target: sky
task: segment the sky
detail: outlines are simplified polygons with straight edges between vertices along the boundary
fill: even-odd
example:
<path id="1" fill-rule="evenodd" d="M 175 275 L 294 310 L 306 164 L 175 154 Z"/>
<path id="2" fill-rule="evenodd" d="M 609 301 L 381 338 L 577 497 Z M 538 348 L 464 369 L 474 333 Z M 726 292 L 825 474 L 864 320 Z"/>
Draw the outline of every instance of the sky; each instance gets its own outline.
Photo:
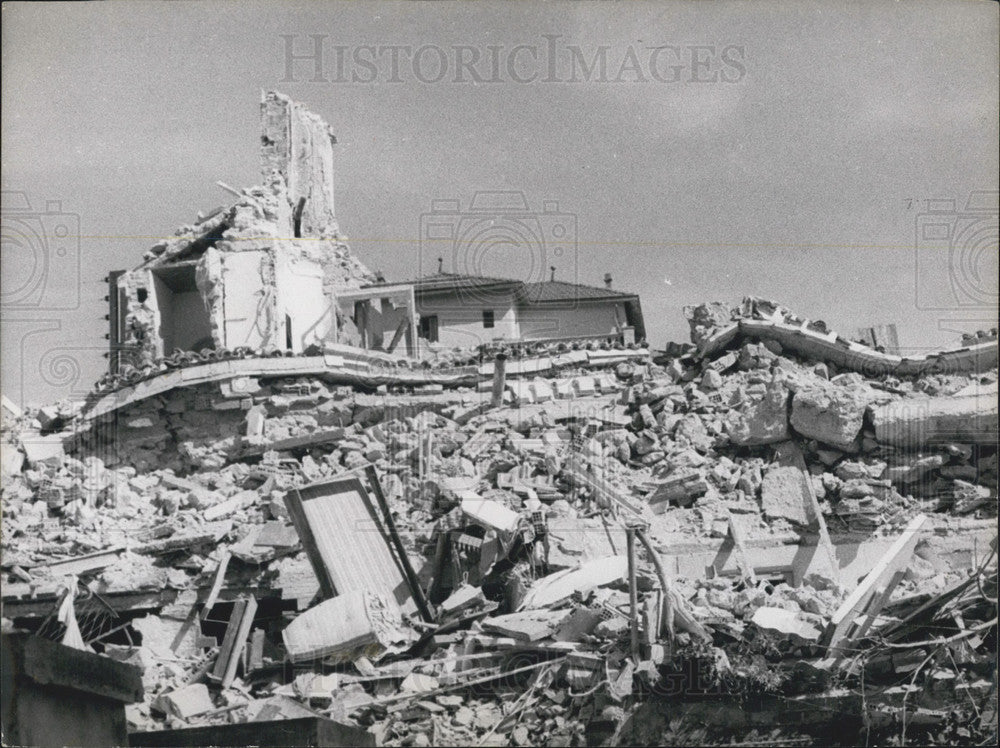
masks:
<path id="1" fill-rule="evenodd" d="M 106 273 L 139 265 L 144 251 L 198 214 L 232 202 L 217 180 L 239 188 L 257 185 L 260 90 L 277 88 L 324 117 L 335 131 L 336 211 L 351 249 L 370 267 L 397 281 L 435 270 L 441 250 L 422 241 L 422 218 L 438 200 L 453 200 L 466 212 L 477 191 L 522 192 L 543 240 L 472 258 L 461 246 L 446 253 L 446 269 L 477 269 L 535 280 L 555 264 L 557 278 L 598 285 L 609 271 L 615 288 L 639 293 L 651 345 L 688 340 L 684 305 L 762 295 L 845 333 L 867 324 L 896 323 L 903 348 L 916 353 L 953 344 L 961 332 L 997 325 L 998 4 L 990 2 L 628 2 L 347 2 L 111 2 L 2 4 L 2 167 L 3 205 L 1 390 L 19 404 L 83 396 L 106 367 Z M 570 228 L 570 241 L 558 256 L 545 236 L 555 222 Z"/>

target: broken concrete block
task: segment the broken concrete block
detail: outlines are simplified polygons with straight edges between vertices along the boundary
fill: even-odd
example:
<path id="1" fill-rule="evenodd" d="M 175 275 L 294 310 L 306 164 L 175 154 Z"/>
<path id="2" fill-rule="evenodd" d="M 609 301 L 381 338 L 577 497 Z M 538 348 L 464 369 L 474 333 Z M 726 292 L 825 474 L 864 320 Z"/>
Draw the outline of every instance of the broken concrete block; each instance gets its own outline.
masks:
<path id="1" fill-rule="evenodd" d="M 716 370 L 709 368 L 704 373 L 700 384 L 700 388 L 705 391 L 714 391 L 719 389 L 722 385 L 722 377 Z"/>
<path id="2" fill-rule="evenodd" d="M 791 425 L 799 434 L 847 451 L 853 450 L 855 440 L 860 433 L 867 404 L 867 397 L 855 387 L 815 387 L 797 390 L 792 399 Z"/>
<path id="3" fill-rule="evenodd" d="M 795 645 L 805 645 L 817 643 L 822 635 L 822 630 L 800 613 L 781 608 L 769 607 L 759 607 L 755 612 L 751 620 L 756 626 L 762 630 L 789 640 Z"/>
<path id="4" fill-rule="evenodd" d="M 197 683 L 158 696 L 153 707 L 164 713 L 181 719 L 185 721 L 202 714 L 211 711 L 215 708 L 206 685 Z"/>
<path id="5" fill-rule="evenodd" d="M 561 623 L 553 636 L 556 641 L 573 642 L 580 641 L 583 636 L 590 634 L 603 619 L 602 615 L 587 608 L 578 608 L 570 613 Z"/>
<path id="6" fill-rule="evenodd" d="M 65 457 L 62 435 L 56 434 L 44 436 L 39 434 L 27 432 L 21 435 L 21 441 L 28 464 L 33 467 L 44 465 L 51 467 L 57 467 L 61 465 Z"/>
<path id="7" fill-rule="evenodd" d="M 648 500 L 650 505 L 655 513 L 662 514 L 673 504 L 683 507 L 690 506 L 700 497 L 707 493 L 709 486 L 702 473 L 696 470 L 683 470 L 662 480 Z"/>
<path id="8" fill-rule="evenodd" d="M 24 464 L 25 459 L 25 455 L 17 449 L 16 445 L 3 441 L 0 445 L 0 473 L 5 479 L 20 474 Z"/>
<path id="9" fill-rule="evenodd" d="M 505 532 L 512 532 L 516 529 L 519 519 L 519 515 L 498 502 L 480 498 L 466 498 L 462 500 L 461 507 L 463 513 L 477 523 Z"/>
<path id="10" fill-rule="evenodd" d="M 465 584 L 457 589 L 438 606 L 441 614 L 447 616 L 468 609 L 478 607 L 486 603 L 486 599 L 481 588 Z"/>
<path id="11" fill-rule="evenodd" d="M 797 467 L 773 465 L 764 474 L 761 487 L 761 502 L 764 515 L 769 518 L 783 518 L 796 525 L 807 526 L 812 520 L 811 513 L 808 508 L 809 500 L 804 487 L 802 473 Z"/>
<path id="12" fill-rule="evenodd" d="M 260 405 L 256 405 L 249 410 L 246 415 L 246 422 L 245 437 L 249 440 L 255 440 L 262 439 L 267 417 L 265 408 Z"/>
<path id="13" fill-rule="evenodd" d="M 910 448 L 945 442 L 954 442 L 970 444 L 995 444 L 998 436 L 998 411 L 997 386 L 995 382 L 990 386 L 982 386 L 981 392 L 969 395 L 943 397 L 909 398 L 872 408 L 872 416 L 877 441 L 882 444 Z"/>
<path id="14" fill-rule="evenodd" d="M 486 618 L 482 623 L 484 630 L 512 638 L 518 641 L 532 642 L 550 636 L 566 616 L 566 611 L 531 610 Z"/>
<path id="15" fill-rule="evenodd" d="M 410 672 L 400 685 L 400 690 L 416 693 L 424 693 L 436 690 L 439 686 L 438 680 L 432 676 L 424 674 Z"/>
<path id="16" fill-rule="evenodd" d="M 540 579 L 530 588 L 519 606 L 520 611 L 550 607 L 571 597 L 574 592 L 583 592 L 620 581 L 627 575 L 628 560 L 626 556 L 611 556 L 613 557 L 595 559 L 582 564 L 578 567 L 554 573 Z"/>
<path id="17" fill-rule="evenodd" d="M 259 494 L 254 490 L 246 490 L 238 493 L 226 500 L 208 507 L 203 513 L 203 518 L 207 521 L 211 521 L 223 518 L 231 515 L 240 510 L 249 507 L 258 500 Z"/>
<path id="18" fill-rule="evenodd" d="M 763 398 L 747 408 L 729 428 L 730 439 L 732 443 L 740 446 L 763 445 L 783 441 L 789 438 L 788 425 L 788 390 L 782 383 L 773 381 L 767 385 L 767 389 Z"/>
<path id="19" fill-rule="evenodd" d="M 362 590 L 354 590 L 322 602 L 298 616 L 281 633 L 289 658 L 295 663 L 324 657 L 337 662 L 349 661 L 362 654 L 372 659 L 379 657 L 399 643 L 408 640 L 409 632 L 405 629 L 399 607 L 390 596 Z"/>

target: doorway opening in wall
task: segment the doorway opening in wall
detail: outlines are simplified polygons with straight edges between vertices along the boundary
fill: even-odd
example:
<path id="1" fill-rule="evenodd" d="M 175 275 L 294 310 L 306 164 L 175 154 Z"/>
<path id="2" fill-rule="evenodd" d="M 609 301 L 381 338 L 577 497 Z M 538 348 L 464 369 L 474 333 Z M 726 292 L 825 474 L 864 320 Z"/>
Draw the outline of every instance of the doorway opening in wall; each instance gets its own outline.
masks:
<path id="1" fill-rule="evenodd" d="M 495 324 L 494 311 L 491 309 L 484 309 L 482 312 L 482 320 L 484 328 L 494 328 Z"/>
<path id="2" fill-rule="evenodd" d="M 431 342 L 438 342 L 438 315 L 427 315 L 420 317 L 419 336 Z"/>
<path id="3" fill-rule="evenodd" d="M 159 336 L 163 347 L 163 355 L 169 355 L 176 350 L 197 351 L 215 348 L 210 323 L 209 313 L 196 283 L 196 260 L 154 269 L 152 273 L 153 281 L 152 296 L 160 318 Z"/>

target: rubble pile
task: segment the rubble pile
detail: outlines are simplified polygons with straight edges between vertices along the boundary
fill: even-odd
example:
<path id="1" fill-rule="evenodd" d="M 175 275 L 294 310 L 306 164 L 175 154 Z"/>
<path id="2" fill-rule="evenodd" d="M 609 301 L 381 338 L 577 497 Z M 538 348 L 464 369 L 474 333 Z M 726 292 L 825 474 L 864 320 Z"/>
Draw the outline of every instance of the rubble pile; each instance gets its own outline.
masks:
<path id="1" fill-rule="evenodd" d="M 438 384 L 352 386 L 318 373 L 221 374 L 119 402 L 101 415 L 65 405 L 22 414 L 5 402 L 3 428 L 4 623 L 86 648 L 142 668 L 145 699 L 126 708 L 131 731 L 148 731 L 321 716 L 363 732 L 379 745 L 571 745 L 676 741 L 729 742 L 735 737 L 850 743 L 860 732 L 923 741 L 977 742 L 995 733 L 997 452 L 996 335 L 919 362 L 864 349 L 763 299 L 748 299 L 735 309 L 717 303 L 688 310 L 694 345 L 652 360 L 644 350 L 622 349 L 551 365 Z"/>

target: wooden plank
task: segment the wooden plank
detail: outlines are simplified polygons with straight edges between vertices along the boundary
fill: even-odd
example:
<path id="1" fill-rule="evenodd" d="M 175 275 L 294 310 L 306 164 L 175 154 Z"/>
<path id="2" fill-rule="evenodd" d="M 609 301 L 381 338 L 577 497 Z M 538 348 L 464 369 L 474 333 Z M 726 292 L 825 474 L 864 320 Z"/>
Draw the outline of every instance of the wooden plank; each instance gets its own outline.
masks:
<path id="1" fill-rule="evenodd" d="M 237 669 L 257 608 L 256 598 L 251 597 L 236 601 L 211 678 L 220 682 L 223 688 L 228 688 L 235 678 Z"/>
<path id="2" fill-rule="evenodd" d="M 366 470 L 366 474 L 383 514 L 384 521 L 402 566 L 418 609 L 423 619 L 428 622 L 433 620 L 430 610 L 414 569 L 411 564 L 395 525 L 391 510 L 385 497 L 375 467 L 370 464 Z"/>
<path id="3" fill-rule="evenodd" d="M 238 451 L 231 460 L 241 460 L 248 457 L 261 455 L 268 451 L 284 451 L 315 446 L 343 439 L 345 431 L 341 426 L 327 429 L 323 429 L 299 436 L 259 443 L 245 443 Z"/>
<path id="4" fill-rule="evenodd" d="M 231 556 L 230 550 L 223 550 L 210 590 L 203 606 L 202 617 L 206 617 L 211 609 L 215 604 L 222 587 Z"/>
<path id="5" fill-rule="evenodd" d="M 247 649 L 247 654 L 244 670 L 247 674 L 263 668 L 263 655 L 265 639 L 265 633 L 264 629 L 254 629 L 251 635 L 250 641 L 250 645 Z"/>
<path id="6" fill-rule="evenodd" d="M 905 570 L 901 569 L 895 572 L 887 584 L 876 590 L 864 612 L 864 619 L 850 635 L 839 646 L 838 651 L 834 654 L 838 656 L 849 656 L 855 648 L 856 643 L 862 639 L 868 632 L 889 600 L 892 592 L 905 575 Z M 855 666 L 861 666 L 861 661 L 855 660 Z M 853 674 L 855 669 L 851 669 L 848 674 Z"/>
<path id="7" fill-rule="evenodd" d="M 854 620 L 866 607 L 879 588 L 887 586 L 896 572 L 908 562 L 920 537 L 920 533 L 929 519 L 921 513 L 911 521 L 889 549 L 876 564 L 862 582 L 847 597 L 832 617 L 824 636 L 824 642 L 831 651 L 838 651 L 847 640 L 854 625 Z"/>

